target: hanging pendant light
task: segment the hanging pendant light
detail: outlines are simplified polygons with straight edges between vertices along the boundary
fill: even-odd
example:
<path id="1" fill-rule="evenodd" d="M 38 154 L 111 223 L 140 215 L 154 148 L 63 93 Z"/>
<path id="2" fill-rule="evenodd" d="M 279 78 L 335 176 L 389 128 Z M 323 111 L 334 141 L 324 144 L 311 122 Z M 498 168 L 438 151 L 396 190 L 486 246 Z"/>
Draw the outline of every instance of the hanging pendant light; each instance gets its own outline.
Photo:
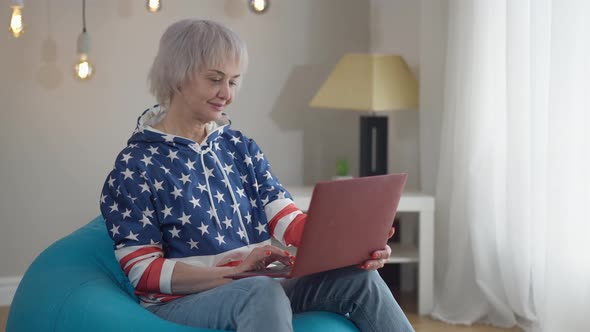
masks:
<path id="1" fill-rule="evenodd" d="M 14 38 L 19 38 L 24 32 L 24 28 L 22 16 L 22 9 L 24 6 L 23 0 L 12 0 L 12 6 L 11 4 L 12 12 L 9 29 Z"/>
<path id="2" fill-rule="evenodd" d="M 161 10 L 161 1 L 159 0 L 146 0 L 146 7 L 149 12 L 154 13 L 155 13 Z"/>
<path id="3" fill-rule="evenodd" d="M 254 13 L 261 14 L 267 11 L 269 4 L 270 0 L 248 0 L 248 3 L 249 7 Z"/>
<path id="4" fill-rule="evenodd" d="M 77 42 L 77 53 L 79 58 L 74 68 L 75 72 L 75 77 L 80 80 L 86 80 L 92 78 L 94 71 L 94 67 L 90 61 L 88 55 L 90 48 L 90 39 L 89 35 L 86 30 L 85 9 L 85 0 L 81 0 L 83 1 L 83 11 L 82 15 L 83 19 L 83 28 L 82 32 L 79 36 Z"/>

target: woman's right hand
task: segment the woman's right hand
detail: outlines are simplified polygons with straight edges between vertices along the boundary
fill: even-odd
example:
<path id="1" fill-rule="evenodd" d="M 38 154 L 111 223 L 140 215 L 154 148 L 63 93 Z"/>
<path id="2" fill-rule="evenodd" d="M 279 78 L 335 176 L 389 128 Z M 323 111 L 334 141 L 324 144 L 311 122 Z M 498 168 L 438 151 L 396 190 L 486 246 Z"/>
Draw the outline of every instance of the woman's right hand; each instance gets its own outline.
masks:
<path id="1" fill-rule="evenodd" d="M 268 245 L 262 247 L 258 247 L 252 250 L 242 263 L 235 267 L 236 273 L 239 273 L 249 271 L 260 270 L 266 268 L 271 263 L 278 261 L 286 265 L 293 265 L 295 256 L 290 255 L 290 253 L 274 246 Z"/>

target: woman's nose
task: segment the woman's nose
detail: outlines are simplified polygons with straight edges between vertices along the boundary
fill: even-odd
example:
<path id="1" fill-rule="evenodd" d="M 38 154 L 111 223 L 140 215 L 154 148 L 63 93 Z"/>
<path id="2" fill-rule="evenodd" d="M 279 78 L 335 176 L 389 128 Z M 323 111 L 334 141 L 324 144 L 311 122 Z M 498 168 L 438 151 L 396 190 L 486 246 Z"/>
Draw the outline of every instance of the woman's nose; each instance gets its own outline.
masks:
<path id="1" fill-rule="evenodd" d="M 221 85 L 219 92 L 218 90 L 218 97 L 226 100 L 230 98 L 231 94 L 231 88 L 228 83 Z"/>

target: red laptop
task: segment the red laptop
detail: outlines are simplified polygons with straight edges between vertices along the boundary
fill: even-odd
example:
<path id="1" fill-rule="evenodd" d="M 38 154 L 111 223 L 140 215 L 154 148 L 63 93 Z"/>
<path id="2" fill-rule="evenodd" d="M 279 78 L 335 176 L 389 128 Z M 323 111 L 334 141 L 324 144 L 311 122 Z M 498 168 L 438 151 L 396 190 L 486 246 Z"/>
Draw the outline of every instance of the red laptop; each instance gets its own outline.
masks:
<path id="1" fill-rule="evenodd" d="M 332 181 L 318 182 L 314 188 L 308 212 L 308 217 L 297 253 L 297 258 L 293 266 L 280 265 L 261 270 L 252 271 L 226 276 L 235 279 L 257 276 L 292 278 L 349 266 L 357 265 L 369 259 L 372 252 L 384 248 L 388 239 L 388 234 L 393 222 L 399 201 L 406 182 L 407 174 L 389 174 L 384 175 Z"/>

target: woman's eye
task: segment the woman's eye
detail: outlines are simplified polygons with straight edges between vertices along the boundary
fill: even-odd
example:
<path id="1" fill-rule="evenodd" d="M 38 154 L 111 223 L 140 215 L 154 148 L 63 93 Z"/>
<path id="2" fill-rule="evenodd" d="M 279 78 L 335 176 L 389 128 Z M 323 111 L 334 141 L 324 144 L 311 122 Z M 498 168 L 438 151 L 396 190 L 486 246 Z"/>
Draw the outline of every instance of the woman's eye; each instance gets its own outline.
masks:
<path id="1" fill-rule="evenodd" d="M 230 85 L 235 86 L 237 85 L 237 82 L 235 81 L 230 81 Z"/>

